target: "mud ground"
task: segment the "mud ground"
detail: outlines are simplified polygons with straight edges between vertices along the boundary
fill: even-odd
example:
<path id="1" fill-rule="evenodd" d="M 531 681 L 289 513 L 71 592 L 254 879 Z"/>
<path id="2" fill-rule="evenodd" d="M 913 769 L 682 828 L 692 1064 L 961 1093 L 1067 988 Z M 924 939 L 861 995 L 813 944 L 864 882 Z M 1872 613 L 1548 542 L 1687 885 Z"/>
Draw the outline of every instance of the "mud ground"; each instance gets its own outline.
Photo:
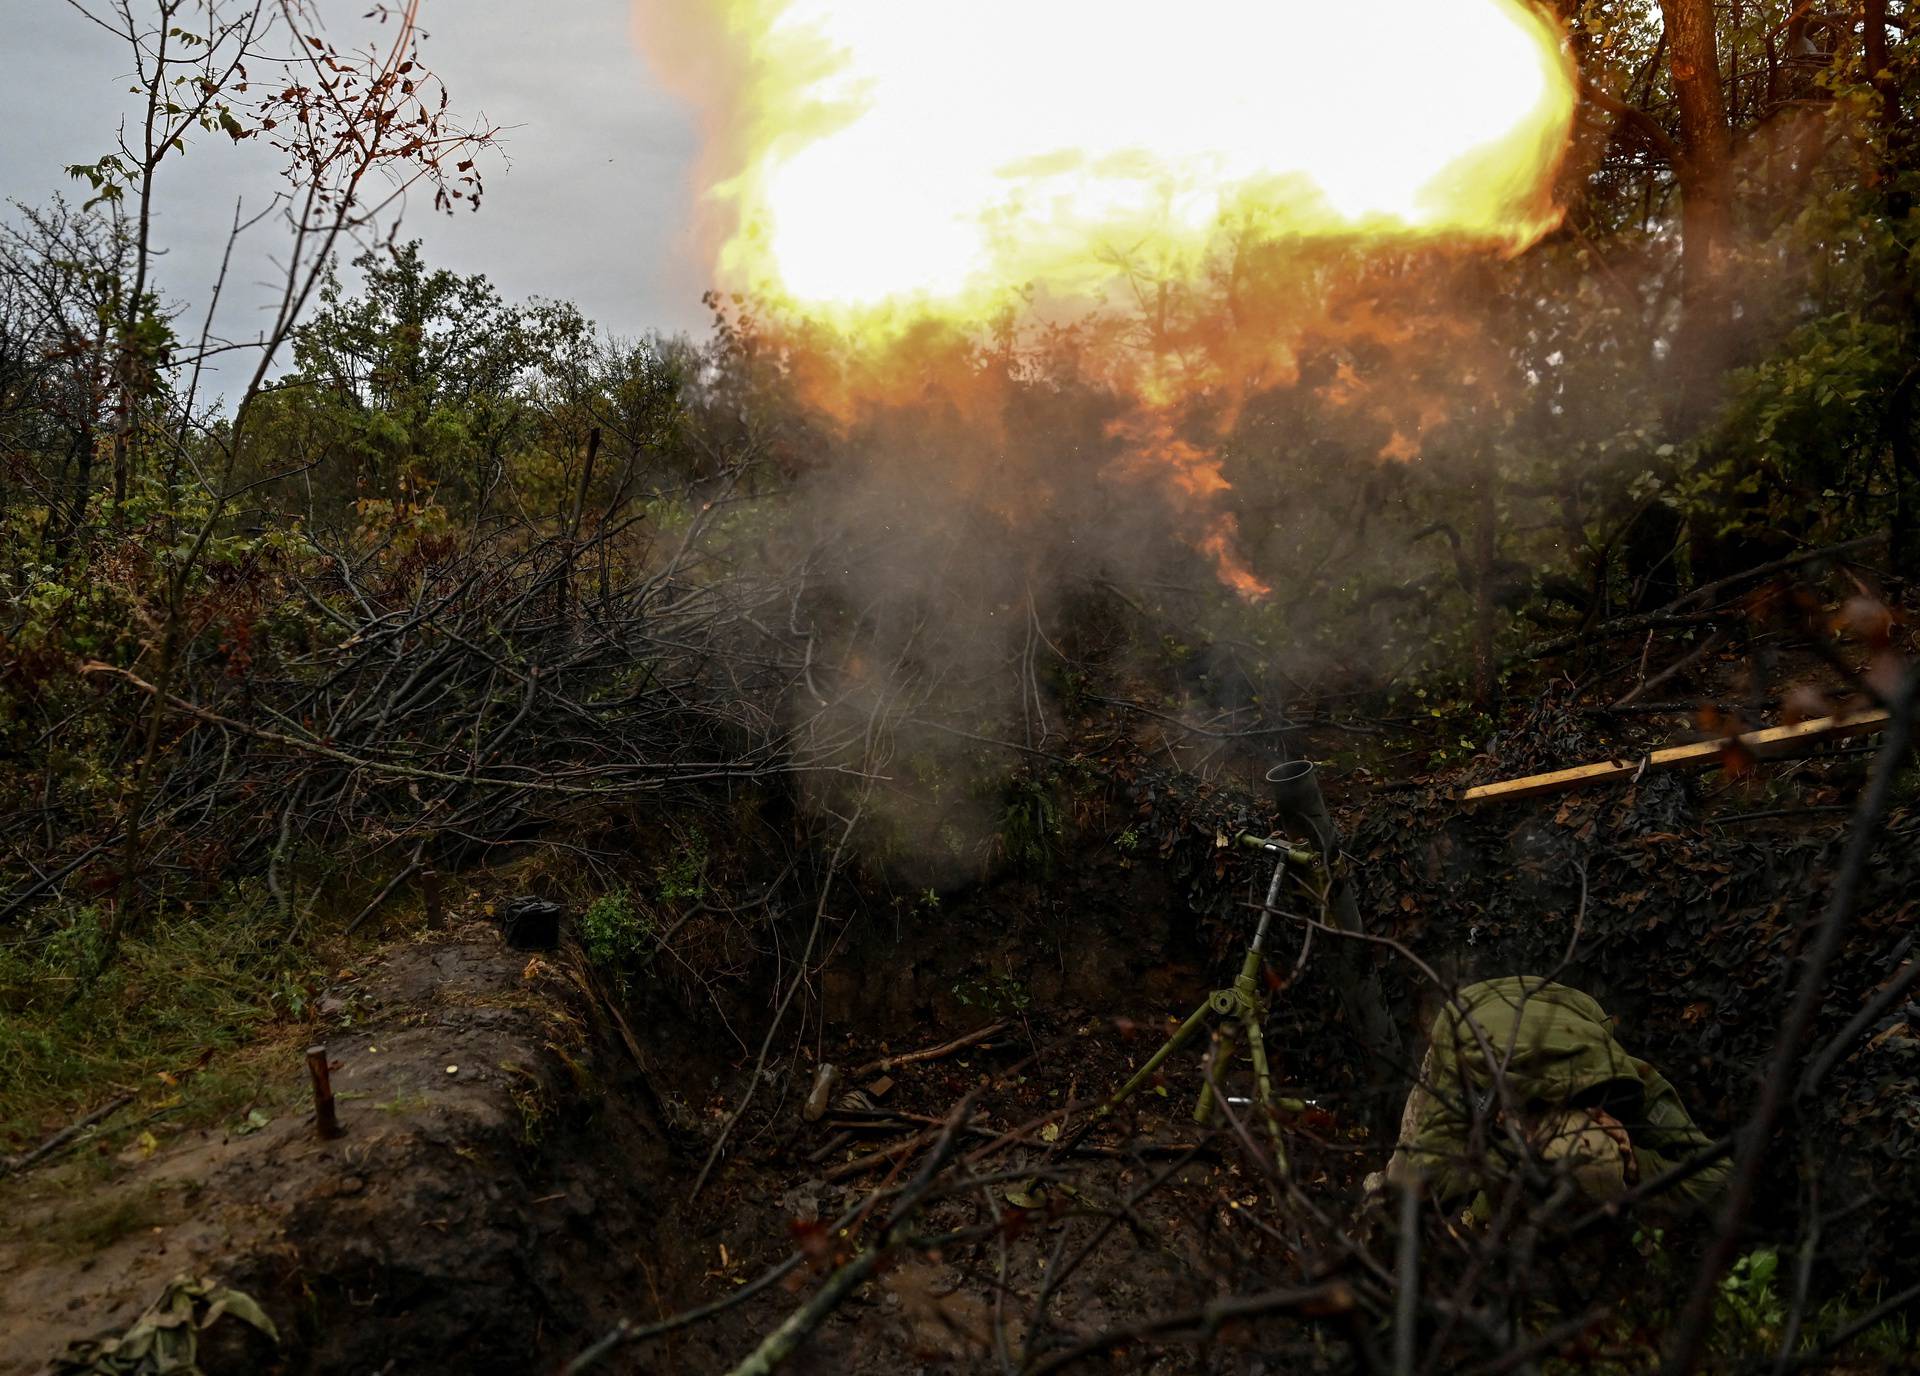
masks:
<path id="1" fill-rule="evenodd" d="M 837 1237 L 822 1227 L 919 1168 L 933 1127 L 972 1095 L 953 1185 L 915 1216 L 921 1235 L 966 1234 L 950 1246 L 915 1249 L 834 1314 L 787 1369 L 814 1372 L 983 1371 L 1035 1344 L 1062 1345 L 1208 1290 L 1207 1278 L 1274 1246 L 1234 1211 L 1241 1167 L 1216 1145 L 1200 1151 L 1187 1114 L 1200 1071 L 1193 1060 L 1068 1157 L 1058 1141 L 1157 1044 L 1164 1017 L 1205 991 L 1194 969 L 1166 963 L 1148 942 L 1124 978 L 1120 963 L 1050 986 L 1062 996 L 1102 985 L 1140 1021 L 1071 1001 L 996 1011 L 959 1002 L 931 1010 L 902 976 L 836 992 L 855 1020 L 763 1074 L 720 1166 L 697 1197 L 691 1192 L 739 1079 L 716 1073 L 738 1050 L 690 1043 L 680 1019 L 619 1016 L 574 951 L 516 952 L 477 917 L 454 933 L 399 941 L 339 974 L 312 1029 L 296 1029 L 247 1115 L 108 1156 L 85 1140 L 62 1160 L 0 1184 L 0 1376 L 38 1373 L 70 1340 L 121 1332 L 177 1273 L 208 1275 L 255 1295 L 282 1329 L 282 1347 L 211 1355 L 209 1372 L 555 1371 L 622 1318 L 643 1324 L 731 1294 L 799 1249 L 810 1255 L 798 1272 L 711 1320 L 614 1353 L 599 1369 L 617 1372 L 726 1372 L 878 1227 L 871 1216 Z M 996 1036 L 939 1058 L 848 1078 L 840 1112 L 810 1125 L 800 1112 L 817 1059 L 848 1068 L 945 1042 L 991 1021 L 1006 1024 Z M 307 1039 L 326 1041 L 345 1136 L 329 1143 L 316 1136 L 302 1052 Z M 1185 1370 L 1191 1359 L 1139 1351 L 1127 1370 Z M 923 973 L 927 989 L 946 988 L 946 972 Z"/>
<path id="2" fill-rule="evenodd" d="M 71 1339 L 122 1330 L 179 1273 L 212 1274 L 257 1296 L 285 1335 L 284 1370 L 339 1371 L 426 1370 L 453 1353 L 523 1352 L 598 1321 L 597 1291 L 567 1278 L 590 1260 L 610 1289 L 621 1277 L 581 1251 L 586 1240 L 615 1236 L 631 1225 L 631 1194 L 608 1191 L 564 1138 L 594 1065 L 577 993 L 556 962 L 510 950 L 484 929 L 441 942 L 396 944 L 337 981 L 313 1036 L 327 1043 L 344 1136 L 328 1143 L 316 1137 L 300 1041 L 286 1048 L 287 1073 L 264 1082 L 254 1107 L 236 1122 L 177 1134 L 147 1155 L 137 1142 L 117 1159 L 92 1157 L 84 1143 L 68 1161 L 5 1182 L 0 1233 L 0 1373 L 35 1373 Z M 638 1162 L 660 1157 L 657 1140 L 640 1131 L 622 1148 Z M 523 1363 L 479 1357 L 468 1369 L 527 1369 Z"/>

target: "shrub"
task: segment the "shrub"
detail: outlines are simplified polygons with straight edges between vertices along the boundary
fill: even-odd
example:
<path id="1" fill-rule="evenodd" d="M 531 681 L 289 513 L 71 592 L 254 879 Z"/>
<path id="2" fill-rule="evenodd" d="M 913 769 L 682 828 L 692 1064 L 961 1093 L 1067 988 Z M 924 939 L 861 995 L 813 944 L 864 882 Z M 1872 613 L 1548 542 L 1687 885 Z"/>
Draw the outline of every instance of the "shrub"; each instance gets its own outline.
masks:
<path id="1" fill-rule="evenodd" d="M 588 957 L 597 966 L 620 969 L 642 964 L 652 949 L 652 925 L 637 911 L 628 890 L 620 889 L 601 895 L 588 906 L 581 920 L 581 933 Z"/>

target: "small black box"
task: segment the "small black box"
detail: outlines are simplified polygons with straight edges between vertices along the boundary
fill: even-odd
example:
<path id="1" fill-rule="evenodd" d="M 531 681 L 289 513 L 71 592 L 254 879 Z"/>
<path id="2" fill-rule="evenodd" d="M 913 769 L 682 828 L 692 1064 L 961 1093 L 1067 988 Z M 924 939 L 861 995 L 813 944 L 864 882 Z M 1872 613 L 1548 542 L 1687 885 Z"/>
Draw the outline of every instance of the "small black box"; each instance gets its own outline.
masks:
<path id="1" fill-rule="evenodd" d="M 499 911 L 499 920 L 508 944 L 519 949 L 548 951 L 557 948 L 559 936 L 559 921 L 564 911 L 559 903 L 530 896 L 520 896 L 509 901 Z"/>

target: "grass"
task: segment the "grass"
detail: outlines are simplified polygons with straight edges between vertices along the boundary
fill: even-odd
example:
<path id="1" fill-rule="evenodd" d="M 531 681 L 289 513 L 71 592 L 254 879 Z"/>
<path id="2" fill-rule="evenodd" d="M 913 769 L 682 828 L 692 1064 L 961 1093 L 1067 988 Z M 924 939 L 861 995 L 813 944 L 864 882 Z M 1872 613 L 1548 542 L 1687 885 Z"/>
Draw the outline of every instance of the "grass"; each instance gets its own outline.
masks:
<path id="1" fill-rule="evenodd" d="M 93 1254 L 130 1235 L 164 1224 L 170 1220 L 157 1187 L 143 1186 L 78 1200 L 74 1205 L 41 1222 L 35 1233 L 34 1241 L 62 1255 L 77 1256 Z"/>
<path id="2" fill-rule="evenodd" d="M 265 901 L 245 890 L 199 913 L 166 915 L 123 943 L 117 958 L 90 984 L 81 975 L 96 964 L 103 923 L 94 909 L 71 910 L 0 946 L 0 1148 L 28 1148 L 116 1092 L 141 1089 L 144 1098 L 107 1125 L 113 1132 L 163 1109 L 163 1124 L 207 1122 L 242 1109 L 262 1093 L 262 1073 L 233 1053 L 304 1014 L 312 985 L 309 955 L 286 936 Z"/>
<path id="3" fill-rule="evenodd" d="M 1676 1322 L 1675 1299 L 1684 1292 L 1685 1273 L 1692 1268 L 1666 1246 L 1665 1233 L 1655 1228 L 1635 1237 L 1645 1284 L 1637 1296 L 1628 1298 L 1599 1331 L 1610 1354 L 1596 1361 L 1590 1352 L 1574 1363 L 1554 1358 L 1543 1365 L 1551 1373 L 1623 1373 L 1650 1370 L 1658 1365 L 1657 1344 Z M 1737 1259 L 1719 1286 L 1710 1349 L 1725 1366 L 1771 1362 L 1785 1337 L 1789 1301 L 1783 1290 L 1779 1249 L 1764 1245 L 1750 1250 Z M 1817 1369 L 1837 1371 L 1862 1370 L 1861 1361 L 1872 1361 L 1876 1370 L 1884 1363 L 1908 1357 L 1913 1352 L 1911 1323 L 1903 1313 L 1877 1321 L 1822 1358 Z M 1827 1297 L 1808 1313 L 1799 1335 L 1796 1352 L 1808 1358 L 1880 1304 L 1885 1288 L 1854 1285 Z"/>

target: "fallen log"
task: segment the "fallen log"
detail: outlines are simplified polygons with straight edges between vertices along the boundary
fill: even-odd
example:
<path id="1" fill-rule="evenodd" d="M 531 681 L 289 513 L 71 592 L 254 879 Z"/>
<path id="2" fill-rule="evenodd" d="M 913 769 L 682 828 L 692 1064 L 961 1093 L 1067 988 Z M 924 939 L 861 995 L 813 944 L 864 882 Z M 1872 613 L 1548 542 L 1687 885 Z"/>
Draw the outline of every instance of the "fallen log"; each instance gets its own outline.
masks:
<path id="1" fill-rule="evenodd" d="M 1730 737 L 1675 746 L 1630 758 L 1615 759 L 1468 788 L 1457 794 L 1457 801 L 1470 806 L 1515 800 L 1632 778 L 1657 770 L 1708 767 L 1739 751 L 1762 759 L 1790 754 L 1806 747 L 1880 730 L 1889 722 L 1886 710 L 1872 710 L 1819 718 L 1787 726 L 1767 728 Z"/>

